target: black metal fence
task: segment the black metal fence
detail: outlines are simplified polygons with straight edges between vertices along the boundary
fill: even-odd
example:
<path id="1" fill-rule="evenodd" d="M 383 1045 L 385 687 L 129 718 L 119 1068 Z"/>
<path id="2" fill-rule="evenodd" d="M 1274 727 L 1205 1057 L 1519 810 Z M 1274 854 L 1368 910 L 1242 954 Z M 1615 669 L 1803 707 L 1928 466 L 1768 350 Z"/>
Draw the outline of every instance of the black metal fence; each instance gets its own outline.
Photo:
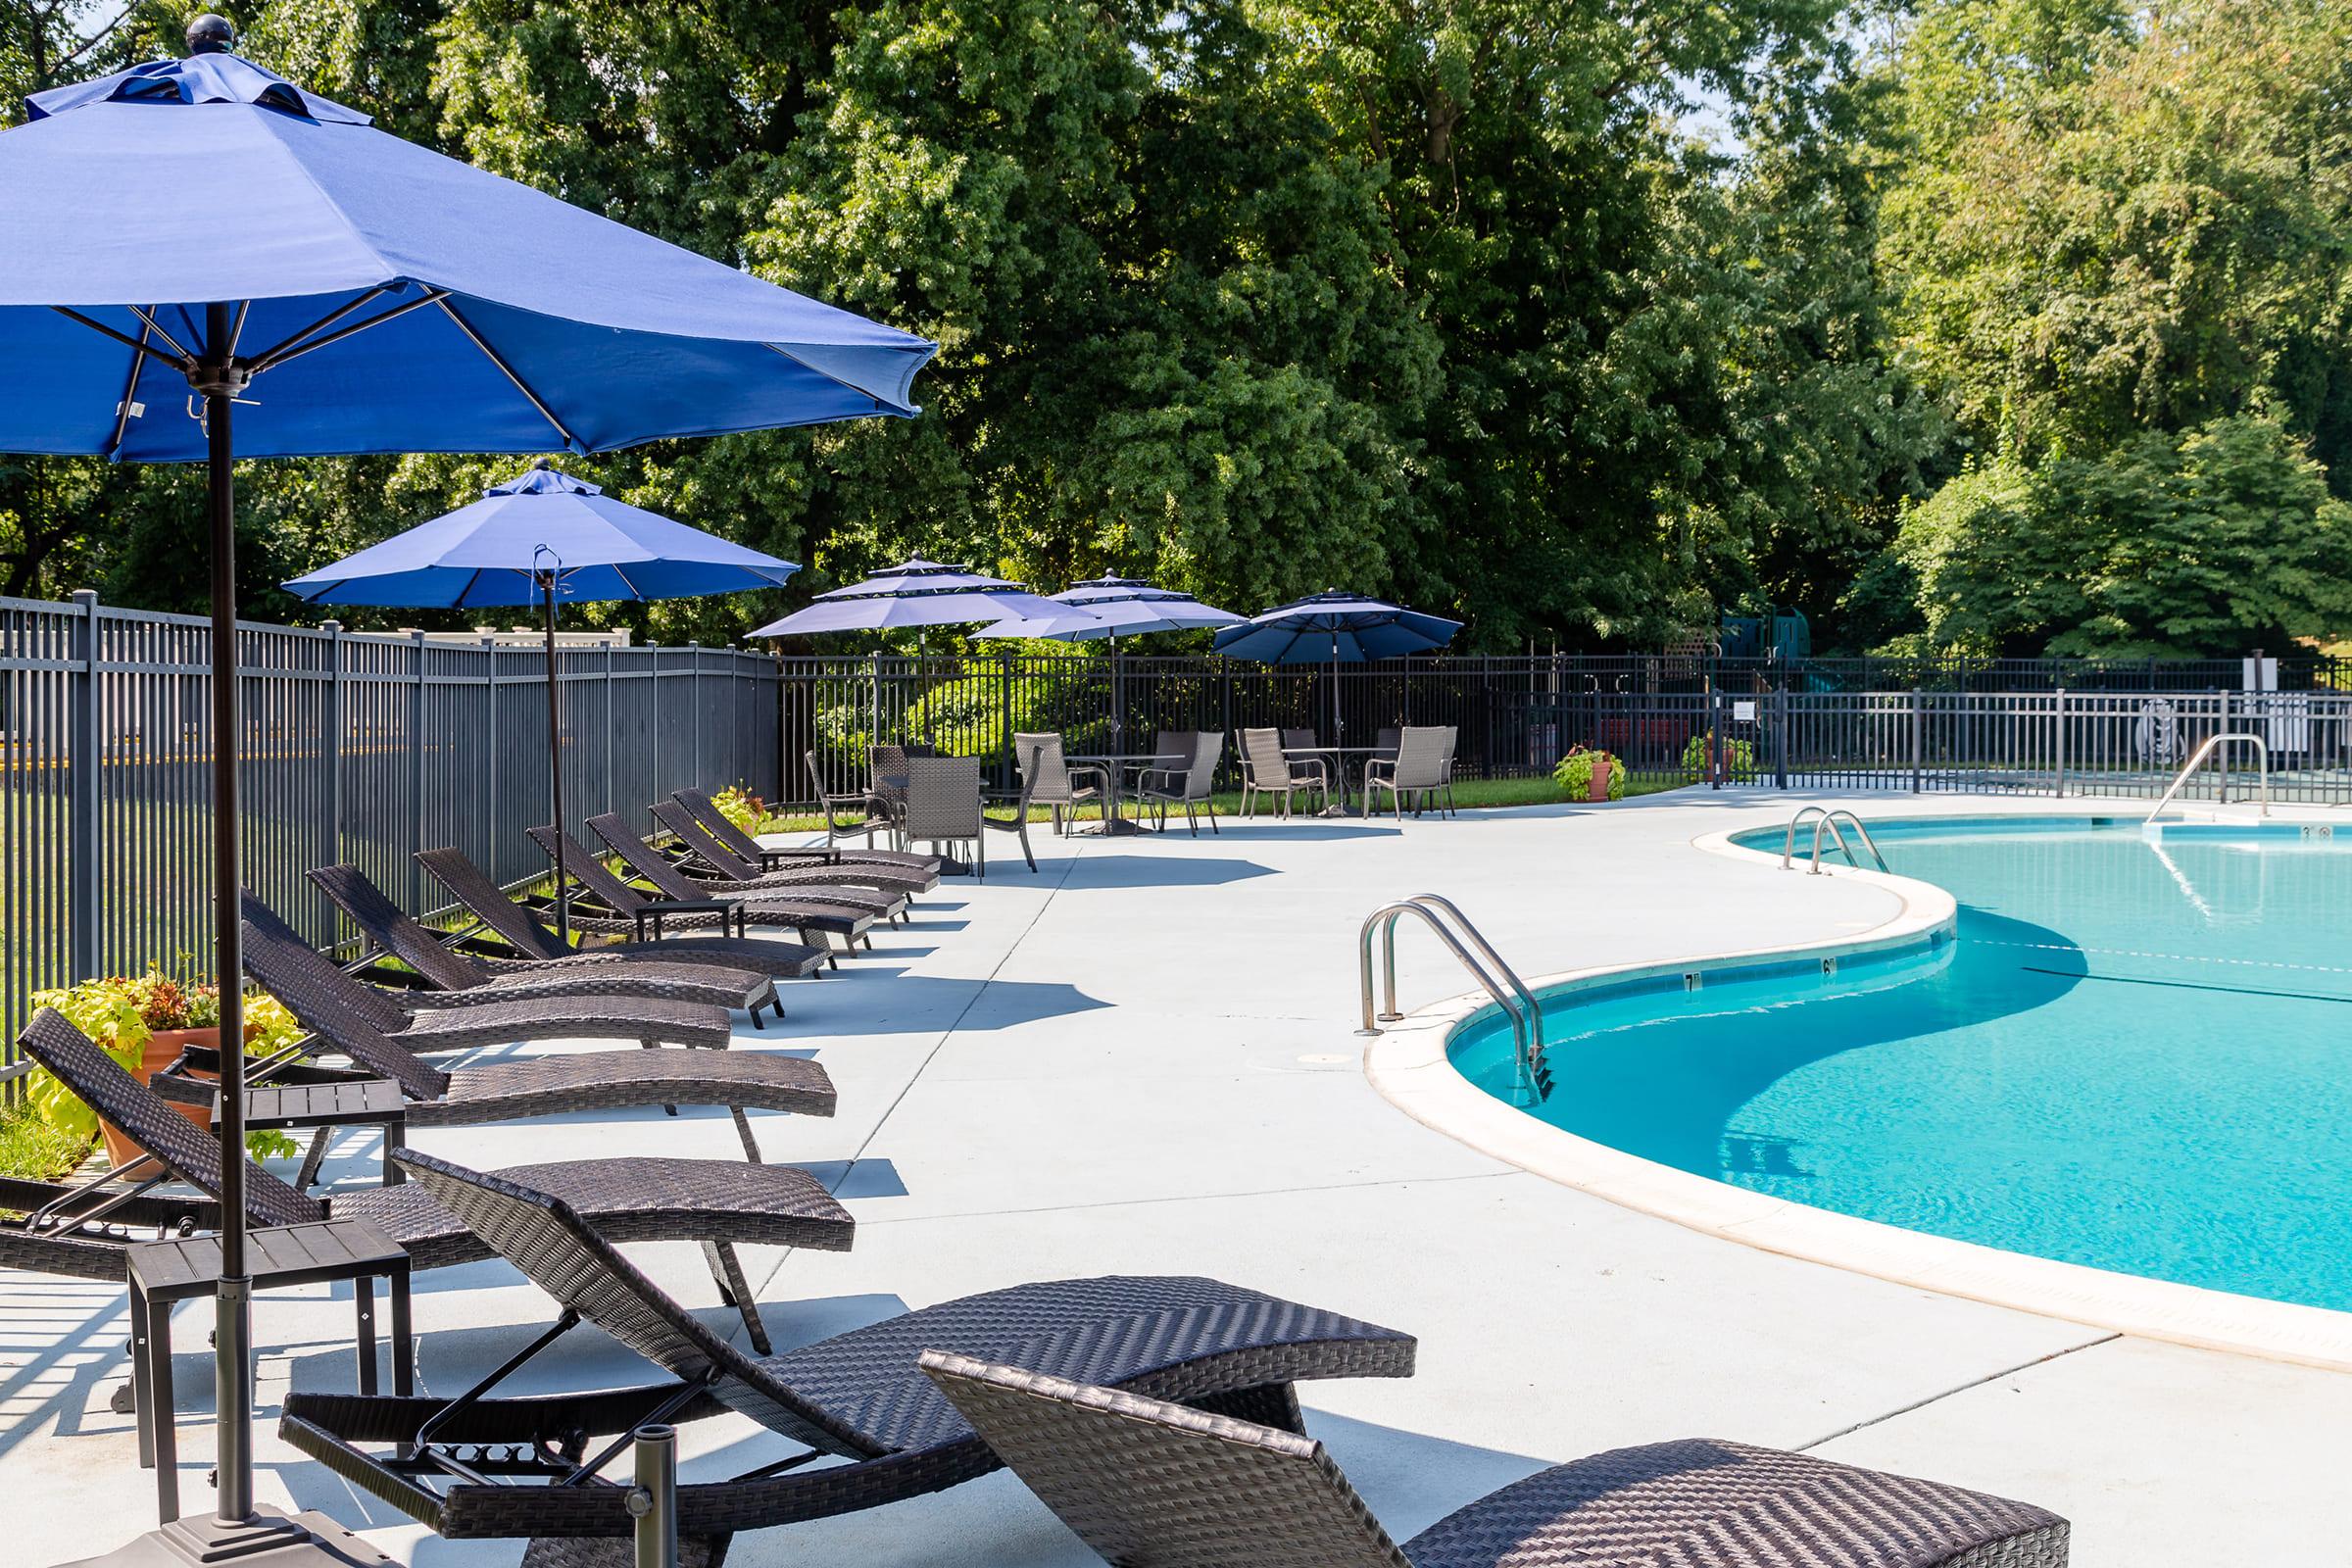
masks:
<path id="1" fill-rule="evenodd" d="M 1827 689 L 1803 666 L 1782 666 L 1772 680 L 1720 662 L 1658 656 L 1613 677 L 1606 662 L 1581 658 L 1421 659 L 1356 665 L 1266 667 L 1206 659 L 1006 656 L 783 660 L 778 669 L 787 800 L 809 801 L 817 778 L 832 792 L 862 784 L 870 741 L 918 741 L 985 760 L 1000 784 L 1011 784 L 1011 733 L 1055 730 L 1074 754 L 1148 751 L 1158 729 L 1307 728 L 1331 744 L 1371 744 L 1380 729 L 1418 723 L 1458 728 L 1457 775 L 1475 779 L 1546 776 L 1570 748 L 1594 746 L 1622 758 L 1631 776 L 1656 783 L 1952 789 L 2154 792 L 2207 735 L 2239 727 L 2264 735 L 2279 764 L 2280 798 L 2337 800 L 2343 790 L 2350 693 L 2325 687 L 2256 692 L 2189 684 L 2194 675 L 2243 677 L 2241 665 L 2160 666 L 2155 689 Z"/>
<path id="2" fill-rule="evenodd" d="M 171 969 L 209 973 L 211 946 L 209 629 L 204 619 L 111 609 L 84 593 L 70 604 L 0 599 L 0 1027 L 12 1043 L 32 991 L 159 962 Z M 240 737 L 246 882 L 322 942 L 334 934 L 320 898 L 301 877 L 311 865 L 348 859 L 419 911 L 431 901 L 410 857 L 414 848 L 453 843 L 508 882 L 546 870 L 522 830 L 547 818 L 545 659 L 541 648 L 246 624 L 240 630 L 245 733 Z M 722 649 L 598 646 L 561 651 L 567 804 L 578 817 L 613 808 L 644 824 L 646 806 L 671 788 L 743 782 L 771 797 L 778 783 L 776 662 L 764 655 Z"/>

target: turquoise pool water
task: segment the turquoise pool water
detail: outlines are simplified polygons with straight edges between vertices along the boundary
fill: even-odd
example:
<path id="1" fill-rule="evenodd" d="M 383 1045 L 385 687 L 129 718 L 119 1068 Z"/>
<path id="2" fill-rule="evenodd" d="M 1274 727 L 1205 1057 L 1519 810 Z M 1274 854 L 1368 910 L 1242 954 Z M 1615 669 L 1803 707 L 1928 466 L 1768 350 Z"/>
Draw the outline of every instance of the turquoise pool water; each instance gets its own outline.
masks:
<path id="1" fill-rule="evenodd" d="M 1893 870 L 1945 887 L 1960 904 L 1954 940 L 1821 974 L 1818 960 L 1774 974 L 1545 999 L 1554 1092 L 1535 1115 L 1583 1137 L 1737 1186 L 1916 1230 L 2101 1268 L 2298 1302 L 2352 1310 L 2352 839 L 2176 834 L 2154 844 L 2132 822 L 2087 828 L 2078 823 L 1873 825 Z M 1455 1066 L 1489 1093 L 1508 1093 L 1508 1027 L 1476 1022 L 1452 1046 Z"/>

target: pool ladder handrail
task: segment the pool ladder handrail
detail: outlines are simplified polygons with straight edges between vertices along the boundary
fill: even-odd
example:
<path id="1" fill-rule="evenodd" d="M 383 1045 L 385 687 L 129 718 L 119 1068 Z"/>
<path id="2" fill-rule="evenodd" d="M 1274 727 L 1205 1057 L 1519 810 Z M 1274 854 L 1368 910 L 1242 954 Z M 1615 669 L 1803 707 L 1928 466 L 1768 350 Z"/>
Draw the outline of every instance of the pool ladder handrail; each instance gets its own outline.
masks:
<path id="1" fill-rule="evenodd" d="M 2143 822 L 2154 822 L 2193 775 L 2218 750 L 2230 743 L 2244 743 L 2254 747 L 2258 760 L 2260 816 L 2269 817 L 2271 804 L 2269 756 L 2266 738 L 2249 732 L 2222 732 L 2209 737 L 2201 744 L 2159 800 Z M 2229 806 L 2227 777 L 2225 773 L 2219 805 Z"/>
<path id="2" fill-rule="evenodd" d="M 1396 925 L 1407 913 L 1413 914 L 1429 927 L 1511 1020 L 1514 1038 L 1515 1097 L 1523 1105 L 1546 1099 L 1552 1086 L 1545 1058 L 1542 1008 L 1528 986 L 1451 901 L 1440 895 L 1426 894 L 1385 905 L 1366 917 L 1359 931 L 1359 971 L 1360 1036 L 1378 1036 L 1380 1023 L 1399 1021 L 1396 968 Z M 1384 1011 L 1374 1012 L 1373 942 L 1377 932 L 1383 942 Z"/>
<path id="3" fill-rule="evenodd" d="M 1851 865 L 1859 870 L 1859 860 L 1838 824 L 1840 818 L 1851 823 L 1873 858 L 1878 871 L 1889 872 L 1891 868 L 1864 823 L 1852 810 L 1812 805 L 1799 809 L 1788 822 L 1785 836 L 1782 869 L 1790 869 L 1796 831 L 1808 817 L 1815 817 L 1811 854 L 1811 875 L 1822 874 L 1822 836 L 1825 827 L 1838 848 L 1843 853 Z"/>

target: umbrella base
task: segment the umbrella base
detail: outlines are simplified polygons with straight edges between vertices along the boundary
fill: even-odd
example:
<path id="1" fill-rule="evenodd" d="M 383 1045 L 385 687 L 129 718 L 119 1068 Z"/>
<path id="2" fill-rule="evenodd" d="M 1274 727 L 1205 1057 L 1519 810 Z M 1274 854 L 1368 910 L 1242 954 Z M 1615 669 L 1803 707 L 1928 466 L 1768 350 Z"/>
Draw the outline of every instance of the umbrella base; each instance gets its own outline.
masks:
<path id="1" fill-rule="evenodd" d="M 237 1568 L 388 1568 L 391 1558 L 318 1512 L 290 1516 L 272 1510 L 257 1509 L 253 1517 L 239 1523 L 225 1523 L 211 1515 L 180 1519 L 143 1536 L 111 1552 L 83 1559 L 63 1568 L 212 1568 L 233 1564 Z"/>

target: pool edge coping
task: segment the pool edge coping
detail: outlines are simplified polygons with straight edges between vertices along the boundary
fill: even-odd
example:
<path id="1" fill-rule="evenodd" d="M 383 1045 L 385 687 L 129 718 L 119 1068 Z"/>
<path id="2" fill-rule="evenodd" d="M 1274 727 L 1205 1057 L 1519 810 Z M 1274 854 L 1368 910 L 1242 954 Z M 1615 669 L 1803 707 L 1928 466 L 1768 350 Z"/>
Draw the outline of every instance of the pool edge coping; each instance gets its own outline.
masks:
<path id="1" fill-rule="evenodd" d="M 1541 1122 L 1476 1087 L 1451 1066 L 1446 1048 L 1459 1026 L 1494 1004 L 1481 993 L 1469 992 L 1412 1010 L 1364 1047 L 1363 1070 L 1377 1092 L 1414 1120 L 1497 1160 L 1631 1209 L 1766 1251 L 1996 1306 L 2184 1346 L 2352 1372 L 2352 1313 L 2151 1279 L 1931 1235 L 1773 1197 L 1653 1162 Z M 1936 884 L 1873 870 L 1831 866 L 1823 874 L 1860 880 L 1894 897 L 1894 915 L 1854 936 L 1570 969 L 1531 977 L 1530 989 L 1585 988 L 1806 956 L 1834 957 L 1926 942 L 1956 924 L 1956 900 Z M 1778 868 L 1779 856 L 1731 842 L 1755 827 L 1742 825 L 1694 835 L 1688 843 L 1703 853 Z M 2038 816 L 2112 816 L 2112 803 L 2072 813 L 2039 802 Z M 1931 818 L 1950 822 L 2000 819 L 2007 812 Z"/>

